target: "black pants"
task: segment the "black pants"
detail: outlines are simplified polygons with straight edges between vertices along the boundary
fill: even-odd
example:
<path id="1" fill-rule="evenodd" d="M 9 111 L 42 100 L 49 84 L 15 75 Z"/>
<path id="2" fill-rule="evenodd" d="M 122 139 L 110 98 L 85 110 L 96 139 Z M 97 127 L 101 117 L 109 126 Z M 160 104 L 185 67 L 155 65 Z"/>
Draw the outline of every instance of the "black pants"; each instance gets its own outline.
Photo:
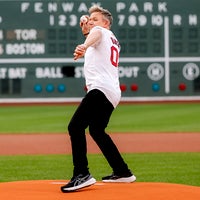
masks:
<path id="1" fill-rule="evenodd" d="M 105 133 L 105 129 L 109 121 L 111 115 L 114 109 L 113 105 L 110 102 L 102 92 L 96 89 L 95 89 L 86 94 L 86 95 L 75 112 L 68 126 L 69 133 L 71 141 L 74 169 L 74 176 L 81 174 L 86 174 L 90 171 L 88 171 L 87 148 L 85 130 L 89 125 L 89 132 L 91 136 L 97 144 L 115 173 L 120 175 L 127 172 L 128 168 L 126 164 L 120 154 L 116 146 L 113 142 L 109 135 Z"/>

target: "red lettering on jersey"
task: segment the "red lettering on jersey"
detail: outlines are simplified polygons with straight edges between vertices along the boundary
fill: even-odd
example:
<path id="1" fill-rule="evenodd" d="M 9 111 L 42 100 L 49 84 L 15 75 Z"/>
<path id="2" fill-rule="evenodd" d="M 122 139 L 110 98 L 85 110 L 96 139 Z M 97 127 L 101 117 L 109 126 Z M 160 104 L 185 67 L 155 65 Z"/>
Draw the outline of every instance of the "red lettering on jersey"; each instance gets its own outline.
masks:
<path id="1" fill-rule="evenodd" d="M 113 44 L 118 46 L 119 48 L 120 46 L 120 45 L 117 39 L 111 37 L 111 40 Z"/>
<path id="2" fill-rule="evenodd" d="M 113 66 L 118 67 L 119 57 L 119 53 L 118 49 L 114 46 L 112 46 L 111 49 L 111 53 L 110 60 Z"/>

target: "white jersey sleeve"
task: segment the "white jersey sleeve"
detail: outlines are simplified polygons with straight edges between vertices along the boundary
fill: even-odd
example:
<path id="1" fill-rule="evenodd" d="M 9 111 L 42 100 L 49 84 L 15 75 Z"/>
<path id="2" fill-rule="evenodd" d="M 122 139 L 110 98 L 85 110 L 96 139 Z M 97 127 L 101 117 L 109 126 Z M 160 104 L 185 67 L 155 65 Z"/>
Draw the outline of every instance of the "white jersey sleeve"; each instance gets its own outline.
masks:
<path id="1" fill-rule="evenodd" d="M 103 92 L 108 99 L 113 105 L 115 107 L 117 106 L 120 100 L 121 96 L 121 92 L 119 84 L 118 64 L 119 56 L 120 46 L 118 41 L 114 35 L 110 30 L 97 26 L 91 30 L 91 33 L 94 29 L 98 29 L 101 30 L 102 34 L 101 40 L 99 42 L 92 46 L 88 48 L 85 54 L 85 58 L 84 71 L 86 82 L 86 86 L 88 90 L 89 91 L 93 89 L 98 89 Z"/>

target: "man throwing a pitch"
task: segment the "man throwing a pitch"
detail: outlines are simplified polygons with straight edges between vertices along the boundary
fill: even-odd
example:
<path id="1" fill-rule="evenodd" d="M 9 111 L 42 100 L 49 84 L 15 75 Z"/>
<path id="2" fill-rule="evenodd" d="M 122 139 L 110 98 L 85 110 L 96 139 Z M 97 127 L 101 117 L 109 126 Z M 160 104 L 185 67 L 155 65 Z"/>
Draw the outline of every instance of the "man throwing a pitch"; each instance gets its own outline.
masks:
<path id="1" fill-rule="evenodd" d="M 113 172 L 111 175 L 102 178 L 102 182 L 124 182 L 129 183 L 135 181 L 136 178 L 129 169 L 126 163 L 125 163 L 116 146 L 108 134 L 105 133 L 105 129 L 109 121 L 111 115 L 114 109 L 119 103 L 121 96 L 118 73 L 118 65 L 120 45 L 115 36 L 110 29 L 113 19 L 111 13 L 107 10 L 97 5 L 93 5 L 89 10 L 90 16 L 85 17 L 88 19 L 80 22 L 80 24 L 82 31 L 86 38 L 85 42 L 76 47 L 74 53 L 74 61 L 84 56 L 85 57 L 84 68 L 84 73 L 86 81 L 87 93 L 76 110 L 68 126 L 69 135 L 71 140 L 74 170 L 72 179 L 65 185 L 61 187 L 61 192 L 71 192 L 95 184 L 96 181 L 89 172 L 87 156 L 87 147 L 86 142 L 85 129 L 89 126 L 89 132 L 107 160 Z"/>

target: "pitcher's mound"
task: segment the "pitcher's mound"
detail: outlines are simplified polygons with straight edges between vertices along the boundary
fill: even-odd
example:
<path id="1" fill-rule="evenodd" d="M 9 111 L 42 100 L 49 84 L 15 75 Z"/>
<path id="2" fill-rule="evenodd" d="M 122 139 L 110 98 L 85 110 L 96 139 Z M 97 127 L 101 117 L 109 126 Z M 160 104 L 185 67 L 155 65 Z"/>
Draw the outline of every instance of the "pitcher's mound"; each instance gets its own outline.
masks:
<path id="1" fill-rule="evenodd" d="M 200 200 L 200 187 L 183 185 L 178 184 L 158 183 L 147 183 L 137 182 L 129 184 L 113 183 L 112 184 L 99 182 L 92 186 L 72 193 L 62 193 L 60 190 L 60 186 L 66 184 L 66 181 L 44 180 L 46 181 L 24 181 L 12 182 L 0 183 L 0 199 L 3 200 L 67 200 L 65 199 L 74 200 L 137 200 L 190 200 Z"/>

